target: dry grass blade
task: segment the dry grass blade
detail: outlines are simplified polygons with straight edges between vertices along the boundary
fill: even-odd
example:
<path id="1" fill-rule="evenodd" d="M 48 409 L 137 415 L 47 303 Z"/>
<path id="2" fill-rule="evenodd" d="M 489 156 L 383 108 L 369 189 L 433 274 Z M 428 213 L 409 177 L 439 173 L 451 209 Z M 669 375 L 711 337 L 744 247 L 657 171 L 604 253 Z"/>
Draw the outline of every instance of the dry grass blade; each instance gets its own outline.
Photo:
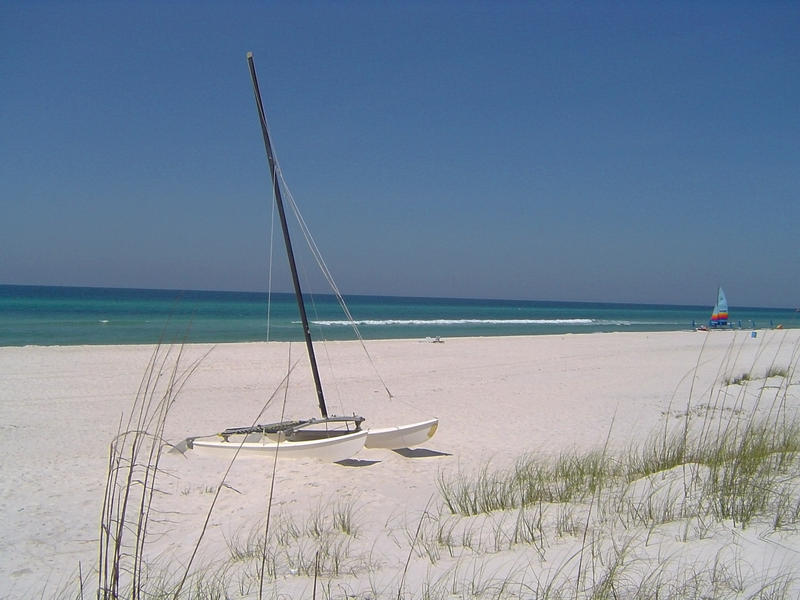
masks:
<path id="1" fill-rule="evenodd" d="M 179 349 L 172 367 L 168 367 L 173 348 L 159 344 L 154 349 L 138 390 L 126 424 L 120 419 L 117 434 L 110 444 L 107 480 L 101 516 L 98 565 L 98 600 L 119 599 L 123 583 L 129 590 L 132 598 L 141 598 L 146 576 L 143 571 L 143 557 L 160 459 L 166 443 L 163 439 L 164 426 L 169 411 L 186 382 L 208 353 L 202 356 L 183 370 L 181 364 L 183 345 Z M 164 371 L 170 374 L 165 382 L 162 378 Z M 128 542 L 128 533 L 133 536 L 133 542 Z M 122 582 L 123 575 L 128 578 Z"/>
<path id="2" fill-rule="evenodd" d="M 226 483 L 229 474 L 238 456 L 244 441 L 244 437 L 239 446 L 235 451 L 228 464 L 224 473 L 217 486 L 213 497 L 205 517 L 204 522 L 185 569 L 182 577 L 176 588 L 173 596 L 173 600 L 177 600 L 178 597 L 185 584 L 206 532 L 215 506 L 222 490 Z M 262 409 L 253 421 L 253 426 L 257 423 L 280 389 L 284 387 L 288 381 L 290 375 L 297 363 L 294 364 L 288 371 L 277 387 L 267 400 Z"/>

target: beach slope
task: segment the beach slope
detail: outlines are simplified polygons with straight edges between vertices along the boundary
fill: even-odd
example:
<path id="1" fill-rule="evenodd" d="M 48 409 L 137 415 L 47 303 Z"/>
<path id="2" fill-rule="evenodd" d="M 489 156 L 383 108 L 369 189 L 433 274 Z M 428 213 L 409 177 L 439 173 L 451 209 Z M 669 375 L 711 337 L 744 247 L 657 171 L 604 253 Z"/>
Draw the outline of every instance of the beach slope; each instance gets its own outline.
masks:
<path id="1" fill-rule="evenodd" d="M 566 456 L 625 457 L 676 432 L 700 434 L 702 440 L 764 420 L 790 422 L 797 417 L 799 330 L 635 333 L 448 339 L 436 344 L 418 340 L 374 341 L 367 345 L 382 380 L 376 379 L 356 342 L 326 343 L 321 366 L 331 413 L 364 415 L 373 428 L 439 417 L 438 433 L 421 448 L 396 451 L 366 449 L 342 464 L 325 464 L 310 460 L 278 461 L 274 479 L 271 458 L 238 459 L 220 487 L 229 462 L 223 457 L 164 453 L 144 553 L 153 580 L 180 580 L 214 501 L 214 508 L 190 571 L 190 583 L 235 590 L 239 597 L 257 597 L 256 557 L 272 488 L 271 519 L 264 584 L 268 596 L 311 597 L 314 569 L 331 596 L 396 597 L 400 588 L 411 597 L 473 594 L 477 597 L 504 597 L 512 587 L 526 597 L 575 585 L 580 596 L 610 580 L 622 597 L 631 597 L 637 586 L 655 586 L 665 598 L 718 585 L 719 598 L 770 584 L 790 598 L 798 591 L 800 501 L 796 462 L 779 476 L 786 485 L 785 508 L 758 510 L 748 522 L 716 512 L 710 495 L 704 497 L 710 466 L 696 462 L 649 476 L 607 475 L 603 484 L 572 496 L 462 511 L 443 491 L 468 488 L 481 482 L 499 491 L 516 465 L 549 464 Z M 68 589 L 72 598 L 82 574 L 87 597 L 95 597 L 100 521 L 111 441 L 127 418 L 155 350 L 152 346 L 28 347 L 0 347 L 0 475 L 0 598 L 54 597 Z M 170 442 L 281 416 L 315 416 L 315 400 L 301 345 L 285 343 L 186 345 L 180 358 L 179 370 L 199 361 L 166 418 L 164 438 Z M 179 354 L 176 347 L 152 374 L 167 379 Z M 286 396 L 280 383 L 295 362 Z"/>

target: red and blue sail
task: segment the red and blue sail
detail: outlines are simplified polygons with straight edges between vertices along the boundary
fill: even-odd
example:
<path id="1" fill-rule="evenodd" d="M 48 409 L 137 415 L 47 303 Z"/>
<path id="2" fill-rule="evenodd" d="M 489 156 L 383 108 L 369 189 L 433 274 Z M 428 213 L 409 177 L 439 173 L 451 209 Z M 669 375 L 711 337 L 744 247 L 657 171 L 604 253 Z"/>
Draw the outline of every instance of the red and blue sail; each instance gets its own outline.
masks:
<path id="1" fill-rule="evenodd" d="M 728 322 L 728 306 L 726 297 L 721 287 L 718 290 L 718 295 L 717 302 L 713 309 L 710 321 L 710 325 L 713 327 L 727 326 Z"/>

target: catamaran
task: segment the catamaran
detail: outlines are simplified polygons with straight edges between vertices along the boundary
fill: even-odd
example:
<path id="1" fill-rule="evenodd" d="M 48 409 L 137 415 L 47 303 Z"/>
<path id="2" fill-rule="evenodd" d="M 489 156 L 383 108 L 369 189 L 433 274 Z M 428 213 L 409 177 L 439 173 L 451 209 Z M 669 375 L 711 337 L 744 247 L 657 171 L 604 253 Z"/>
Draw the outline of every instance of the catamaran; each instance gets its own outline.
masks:
<path id="1" fill-rule="evenodd" d="M 438 419 L 430 419 L 415 423 L 370 430 L 363 428 L 364 417 L 358 415 L 346 416 L 329 416 L 317 363 L 295 259 L 281 191 L 281 177 L 272 146 L 260 92 L 252 53 L 248 53 L 247 58 L 271 179 L 273 196 L 278 214 L 298 308 L 318 404 L 321 416 L 310 418 L 226 429 L 217 435 L 186 439 L 187 447 L 208 450 L 235 450 L 247 452 L 276 453 L 282 457 L 311 457 L 332 461 L 340 461 L 351 457 L 364 447 L 396 449 L 405 448 L 421 444 L 433 436 L 438 426 Z M 335 284 L 334 290 L 348 317 L 349 313 Z M 332 284 L 332 278 L 326 273 L 327 280 Z"/>
<path id="2" fill-rule="evenodd" d="M 728 305 L 726 297 L 722 288 L 719 286 L 718 291 L 717 300 L 712 312 L 709 323 L 709 326 L 713 328 L 728 327 Z"/>

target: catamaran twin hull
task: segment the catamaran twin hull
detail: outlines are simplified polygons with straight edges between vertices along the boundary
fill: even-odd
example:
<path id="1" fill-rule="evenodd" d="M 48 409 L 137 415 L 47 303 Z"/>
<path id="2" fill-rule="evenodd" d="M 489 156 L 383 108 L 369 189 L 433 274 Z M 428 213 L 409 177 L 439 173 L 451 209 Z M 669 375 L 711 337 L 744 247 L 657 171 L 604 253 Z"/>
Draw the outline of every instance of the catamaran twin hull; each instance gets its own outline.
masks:
<path id="1" fill-rule="evenodd" d="M 433 436 L 438 426 L 438 419 L 431 419 L 422 422 L 392 427 L 347 433 L 335 434 L 328 437 L 305 439 L 300 436 L 295 440 L 253 431 L 197 438 L 191 441 L 191 448 L 204 451 L 225 452 L 238 451 L 249 455 L 273 455 L 277 452 L 278 458 L 312 458 L 324 461 L 337 462 L 352 457 L 365 447 L 372 449 L 397 449 L 413 447 L 425 442 Z"/>
<path id="2" fill-rule="evenodd" d="M 257 454 L 273 456 L 276 452 L 279 458 L 312 458 L 324 461 L 337 462 L 350 458 L 359 452 L 364 446 L 368 432 L 363 430 L 331 437 L 296 441 L 276 441 L 263 434 L 247 434 L 243 436 L 231 436 L 227 440 L 218 435 L 206 438 L 197 438 L 192 441 L 192 448 L 204 451 L 224 452 L 229 453 L 236 450 L 247 455 Z"/>
<path id="3" fill-rule="evenodd" d="M 435 433 L 438 427 L 438 419 L 431 419 L 423 422 L 411 424 L 378 429 L 369 430 L 367 438 L 364 447 L 371 448 L 399 449 L 412 447 L 423 443 L 432 437 Z"/>

